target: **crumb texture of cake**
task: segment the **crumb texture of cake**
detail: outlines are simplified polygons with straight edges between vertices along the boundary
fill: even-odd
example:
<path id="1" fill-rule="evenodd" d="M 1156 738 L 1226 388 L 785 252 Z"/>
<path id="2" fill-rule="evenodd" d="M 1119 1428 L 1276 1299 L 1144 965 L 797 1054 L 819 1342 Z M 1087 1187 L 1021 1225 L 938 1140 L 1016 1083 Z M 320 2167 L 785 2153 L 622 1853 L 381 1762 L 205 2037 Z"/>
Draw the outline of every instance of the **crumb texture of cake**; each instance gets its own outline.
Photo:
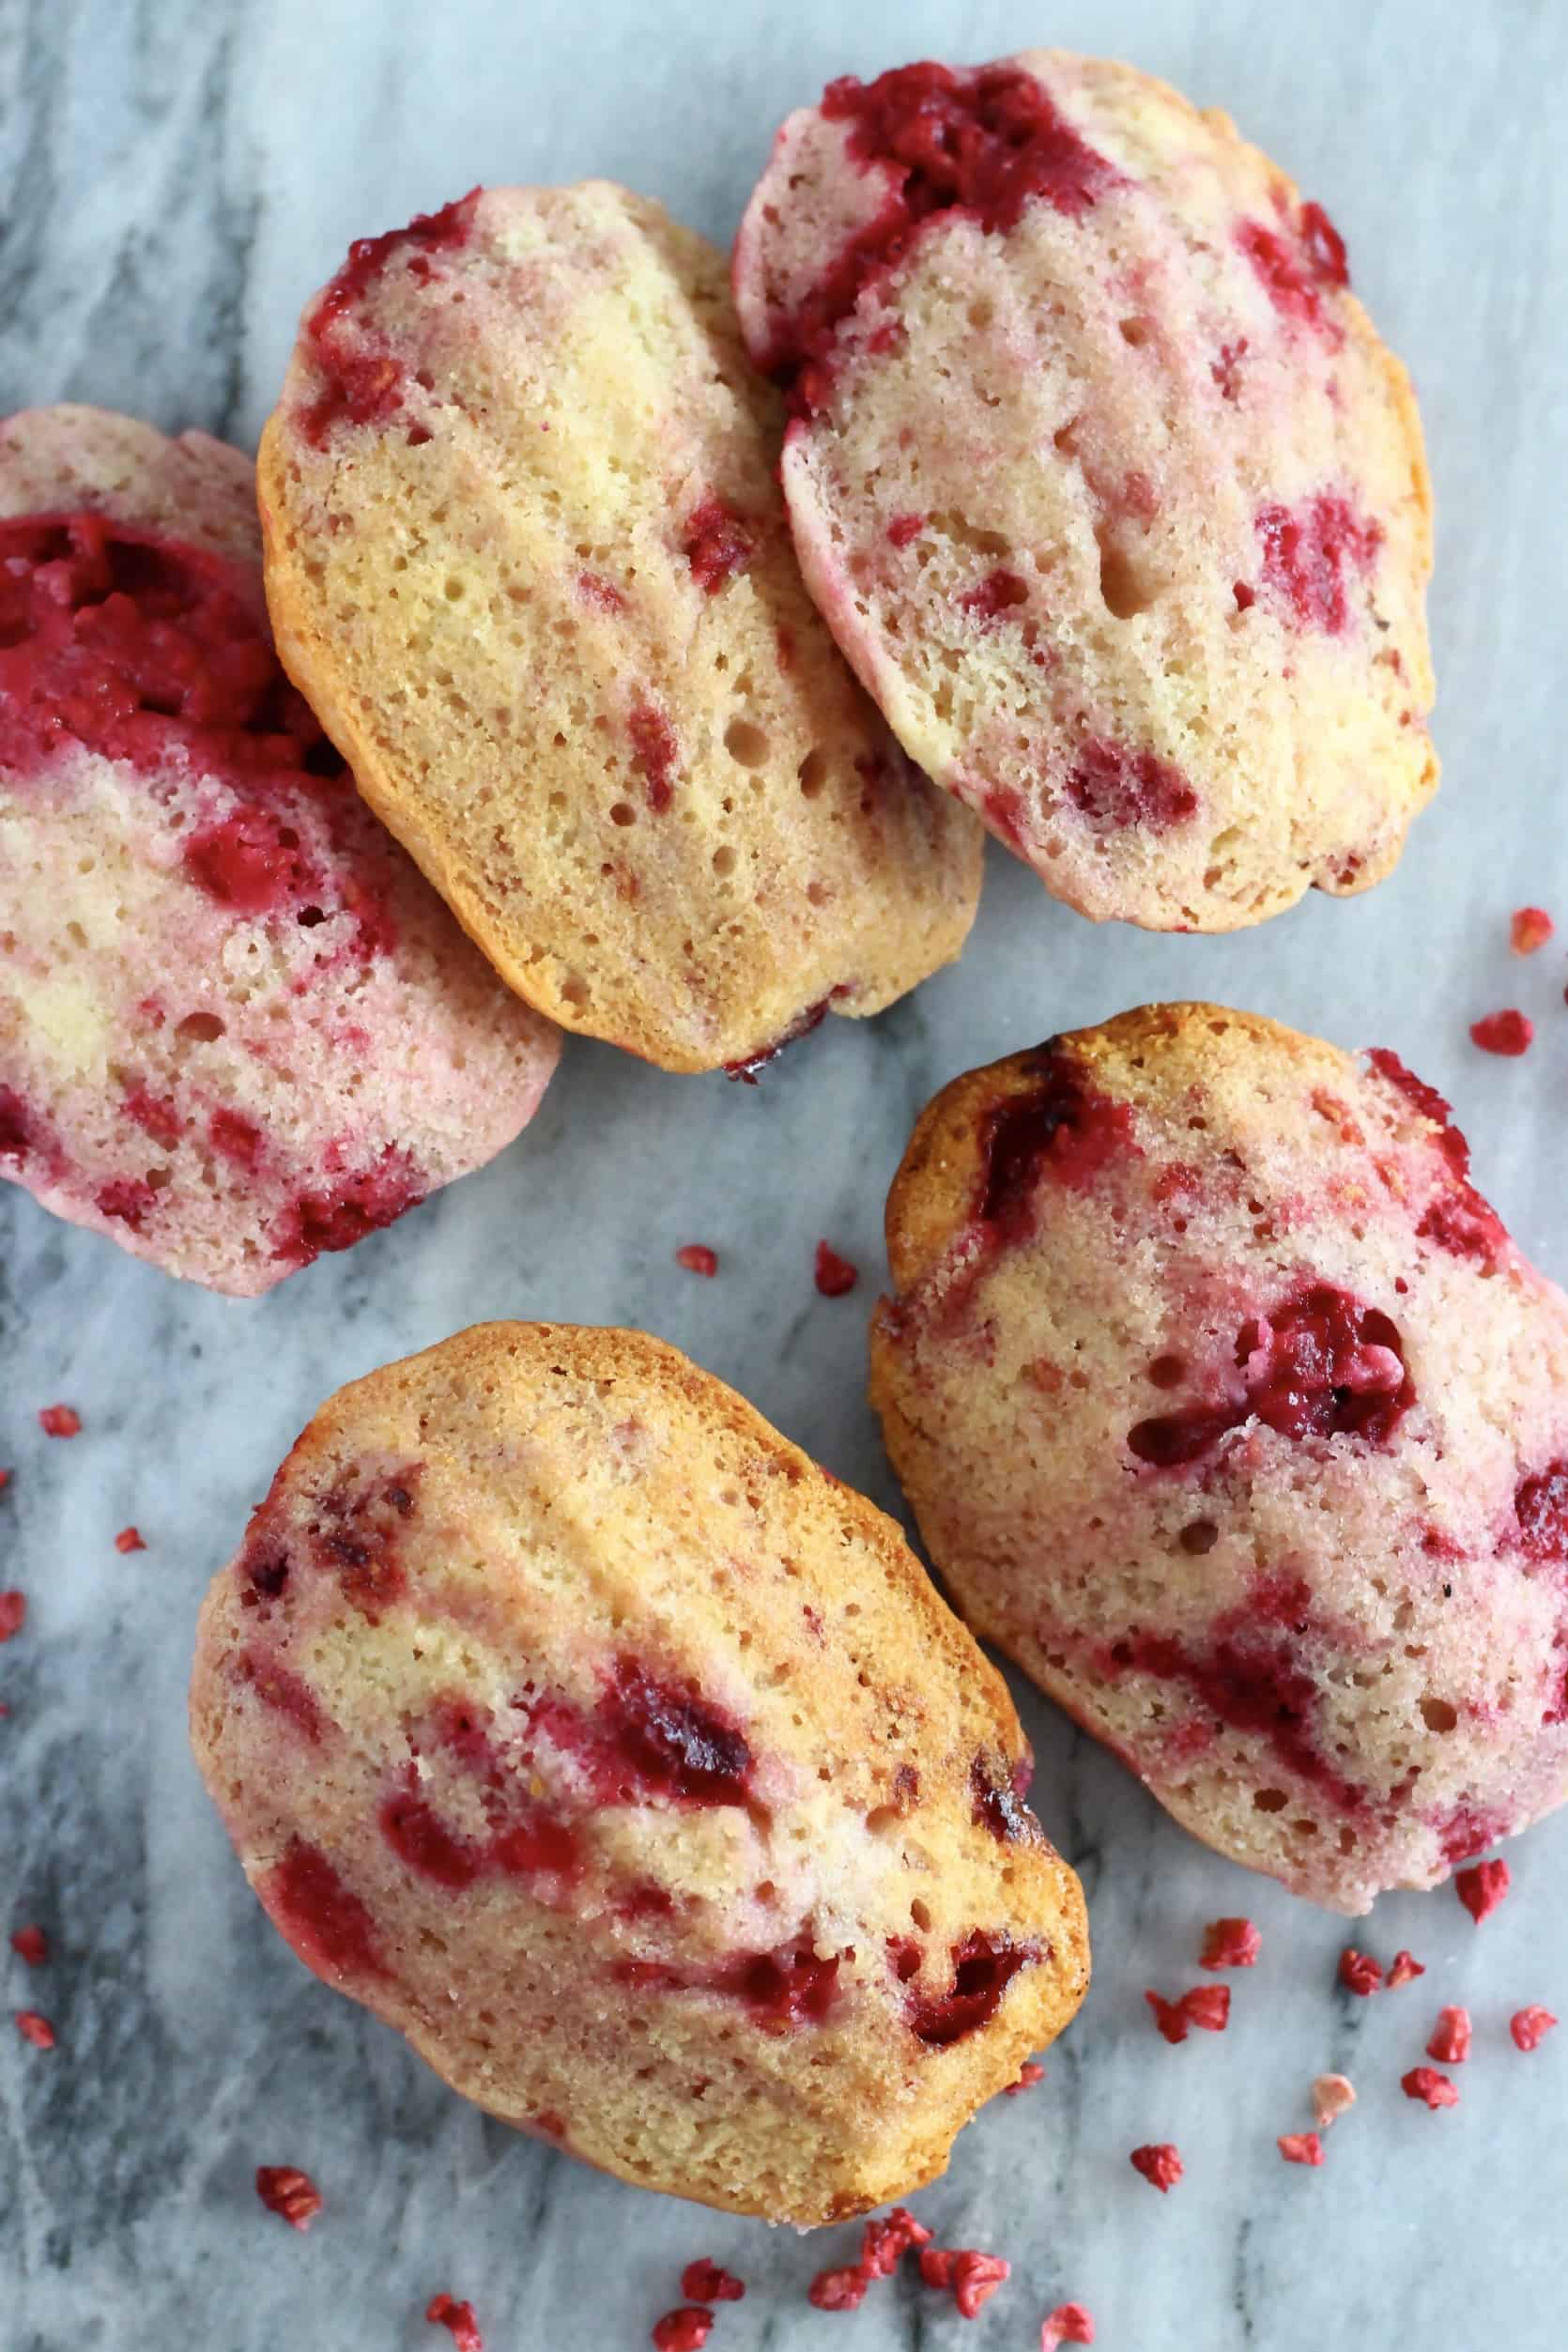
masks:
<path id="1" fill-rule="evenodd" d="M 332 746 L 279 665 L 267 624 L 251 462 L 197 432 L 174 439 L 106 411 L 67 407 L 22 413 L 0 424 L 0 1176 L 167 1271 L 233 1294 L 256 1295 L 323 1252 L 345 1248 L 502 1149 L 530 1118 L 557 1060 L 560 1035 L 504 988 L 408 859 L 364 807 Z"/>
<path id="2" fill-rule="evenodd" d="M 925 63 L 837 83 L 782 126 L 736 238 L 732 277 L 747 349 L 790 397 L 783 485 L 800 560 L 817 606 L 908 753 L 1075 909 L 1159 930 L 1224 931 L 1274 915 L 1314 886 L 1341 895 L 1376 884 L 1397 863 L 1409 822 L 1436 788 L 1424 594 L 1431 561 L 1431 500 L 1419 417 L 1407 377 L 1350 291 L 1345 247 L 1327 215 L 1229 123 L 1129 67 L 1038 49 L 973 70 Z"/>
<path id="3" fill-rule="evenodd" d="M 939 1597 L 894 1524 L 783 1439 L 746 1403 L 669 1346 L 637 1331 L 499 1323 L 469 1330 L 339 1391 L 307 1426 L 203 1606 L 191 1700 L 195 1756 L 254 1890 L 302 1961 L 401 2030 L 447 2083 L 491 2112 L 633 2183 L 804 2227 L 859 2213 L 936 2177 L 962 2124 L 1071 2019 L 1088 1981 L 1083 1892 L 1023 1802 L 1031 1759 L 1003 1682 Z"/>
<path id="4" fill-rule="evenodd" d="M 1359 1914 L 1386 1888 L 1424 1888 L 1568 1796 L 1568 1299 L 1529 1265 L 1469 1179 L 1469 1150 L 1442 1099 L 1383 1049 L 1357 1057 L 1257 1017 L 1199 1003 L 1145 1007 L 960 1077 L 922 1113 L 889 1195 L 886 1223 L 894 1288 L 872 1327 L 872 1393 L 890 1453 L 933 1559 L 967 1619 L 1131 1767 L 1182 1824 L 1220 1851 L 1333 1910 Z"/>
<path id="5" fill-rule="evenodd" d="M 311 302 L 259 462 L 269 598 L 284 664 L 352 764 L 358 783 L 515 991 L 565 1026 L 608 1039 L 672 1070 L 751 1064 L 830 1011 L 873 1014 L 959 954 L 977 906 L 983 838 L 975 821 L 915 772 L 837 650 L 802 582 L 776 480 L 784 407 L 746 361 L 720 254 L 650 202 L 596 181 L 569 189 L 479 191 L 403 230 L 356 244 L 342 272 Z"/>

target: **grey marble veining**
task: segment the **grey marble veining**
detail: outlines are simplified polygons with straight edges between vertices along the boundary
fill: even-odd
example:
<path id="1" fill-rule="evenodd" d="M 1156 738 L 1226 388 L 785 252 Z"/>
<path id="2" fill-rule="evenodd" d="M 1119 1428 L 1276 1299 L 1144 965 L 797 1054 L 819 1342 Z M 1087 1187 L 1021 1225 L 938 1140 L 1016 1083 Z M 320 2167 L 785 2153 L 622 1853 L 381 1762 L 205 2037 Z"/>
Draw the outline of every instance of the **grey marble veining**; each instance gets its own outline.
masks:
<path id="1" fill-rule="evenodd" d="M 1507 2013 L 1528 2000 L 1568 2010 L 1568 1816 L 1516 1845 L 1514 1897 L 1478 1934 L 1449 1892 L 1384 1900 L 1360 1940 L 1426 1960 L 1422 1983 L 1370 2004 L 1330 1989 L 1343 1928 L 1207 1853 L 1175 1829 L 1120 1768 L 1025 1692 L 1043 1818 L 1086 1877 L 1096 1942 L 1095 1988 L 1038 2090 L 987 2112 L 919 2208 L 944 2237 L 1006 2251 L 1016 2274 L 974 2328 L 905 2282 L 844 2319 L 811 2313 L 803 2287 L 850 2233 L 808 2242 L 634 2193 L 514 2136 L 450 2097 L 392 2036 L 305 1975 L 248 1898 L 187 1756 L 183 1699 L 196 1601 L 299 1424 L 335 1383 L 484 1314 L 638 1322 L 686 1346 L 842 1476 L 898 1507 L 863 1396 L 865 1320 L 881 1274 L 880 1203 L 915 1111 L 957 1069 L 1150 996 L 1207 993 L 1350 1042 L 1387 1041 L 1458 1100 L 1483 1186 L 1543 1263 L 1568 1268 L 1568 1023 L 1561 944 L 1526 967 L 1506 953 L 1506 913 L 1526 899 L 1568 910 L 1560 751 L 1568 345 L 1564 315 L 1568 16 L 1549 0 L 1434 9 L 1416 0 L 1336 0 L 1293 11 L 1235 0 L 959 6 L 800 0 L 785 12 L 703 0 L 375 5 L 375 0 L 0 0 L 0 407 L 70 395 L 254 439 L 303 300 L 348 242 L 484 180 L 619 176 L 727 238 L 777 117 L 833 74 L 933 54 L 977 60 L 1040 38 L 1129 56 L 1236 115 L 1324 200 L 1349 238 L 1359 286 L 1418 377 L 1440 498 L 1435 620 L 1447 785 L 1393 880 L 1360 902 L 1314 901 L 1258 932 L 1207 942 L 1092 930 L 998 855 L 965 961 L 873 1025 L 831 1022 L 751 1089 L 663 1077 L 601 1048 L 573 1046 L 536 1125 L 497 1165 L 254 1305 L 180 1289 L 3 1189 L 0 1263 L 0 1581 L 29 1592 L 26 1633 L 0 1651 L 0 1924 L 40 1918 L 57 1956 L 36 1975 L 5 1955 L 7 2006 L 40 2006 L 60 2032 L 47 2057 L 0 2030 L 0 2351 L 380 2352 L 439 2343 L 421 2315 L 437 2287 L 473 2298 L 492 2352 L 638 2346 L 696 2252 L 728 2259 L 751 2291 L 720 2317 L 713 2352 L 1032 2347 L 1042 2313 L 1068 2295 L 1092 2305 L 1107 2352 L 1383 2352 L 1399 2344 L 1553 2352 L 1564 2340 L 1560 2284 L 1568 2030 L 1526 2060 L 1505 2041 Z M 1170 2052 L 1152 2036 L 1140 1994 L 1189 1983 L 1201 1922 L 1240 1910 L 1263 1926 L 1267 1965 L 1237 1980 L 1232 2031 Z M 1466 2001 L 1478 2027 L 1457 2114 L 1431 2115 L 1398 2096 L 1440 2001 Z M 1306 2083 L 1342 2067 L 1362 2092 L 1315 2175 L 1282 2166 L 1273 2135 L 1306 2122 Z M 306 2165 L 329 2205 L 307 2239 L 260 2211 L 254 2166 Z M 1468 1046 L 1467 1022 L 1499 1002 L 1523 1003 L 1542 1031 L 1525 1064 L 1489 1063 Z M 1189 2178 L 1161 2202 L 1128 2168 L 1134 2143 L 1176 2139 Z M 829 1302 L 809 1283 L 820 1234 L 863 1266 L 861 1288 Z M 65 1397 L 84 1415 L 79 1439 L 46 1441 L 35 1408 Z M 694 1237 L 722 1253 L 714 1283 L 682 1274 L 670 1253 Z M 131 1520 L 149 1549 L 122 1559 L 111 1539 Z"/>

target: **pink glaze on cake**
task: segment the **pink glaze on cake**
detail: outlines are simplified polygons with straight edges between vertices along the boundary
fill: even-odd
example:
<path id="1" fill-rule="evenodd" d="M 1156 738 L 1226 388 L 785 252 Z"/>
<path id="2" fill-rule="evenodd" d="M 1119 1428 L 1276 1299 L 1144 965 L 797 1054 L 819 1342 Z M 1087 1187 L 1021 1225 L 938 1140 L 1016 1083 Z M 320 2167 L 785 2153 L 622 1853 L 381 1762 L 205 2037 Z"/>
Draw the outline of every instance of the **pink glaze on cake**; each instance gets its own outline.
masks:
<path id="1" fill-rule="evenodd" d="M 0 1172 L 60 1214 L 108 1234 L 134 1254 L 220 1289 L 254 1295 L 324 1252 L 347 1248 L 500 1148 L 530 1116 L 556 1058 L 555 1034 L 504 990 L 360 800 L 343 762 L 280 668 L 265 621 L 247 461 L 200 435 L 176 442 L 100 411 L 29 411 L 0 427 L 0 862 L 10 883 L 0 915 Z"/>

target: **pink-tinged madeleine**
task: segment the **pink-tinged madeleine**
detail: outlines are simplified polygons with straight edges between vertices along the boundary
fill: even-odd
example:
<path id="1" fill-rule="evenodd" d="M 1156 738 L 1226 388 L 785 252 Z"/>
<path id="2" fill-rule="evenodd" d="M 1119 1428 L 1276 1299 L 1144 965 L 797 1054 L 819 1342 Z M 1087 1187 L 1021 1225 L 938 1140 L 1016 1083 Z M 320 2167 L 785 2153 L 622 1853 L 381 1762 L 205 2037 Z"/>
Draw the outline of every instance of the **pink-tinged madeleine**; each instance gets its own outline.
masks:
<path id="1" fill-rule="evenodd" d="M 511 995 L 357 795 L 342 760 L 280 668 L 266 621 L 250 461 L 200 433 L 168 440 L 148 427 L 87 407 L 27 411 L 0 425 L 0 1172 L 51 1209 L 168 1271 L 234 1294 L 256 1295 L 325 1252 L 346 1248 L 503 1148 L 530 1118 L 557 1059 L 558 1035 Z"/>
<path id="2" fill-rule="evenodd" d="M 1483 1917 L 1507 1880 L 1500 1861 L 1462 1868 L 1568 1797 L 1568 1299 L 1527 1263 L 1471 1179 L 1468 1147 L 1441 1097 L 1381 1048 L 1360 1058 L 1253 1016 L 1203 1004 L 1146 1007 L 955 1079 L 918 1119 L 886 1207 L 892 1289 L 872 1320 L 872 1399 L 932 1560 L 967 1620 L 1120 1756 L 1183 1825 L 1220 1850 L 1331 1909 L 1359 1914 L 1386 1888 L 1432 1886 L 1457 1869 L 1460 1899 Z M 1349 1993 L 1365 1996 L 1422 1974 L 1408 1952 L 1389 1964 L 1351 1946 L 1338 1971 Z M 1249 1960 L 1256 1945 L 1243 1921 L 1215 1923 L 1203 1960 Z M 1173 2028 L 1194 2021 L 1164 2003 L 1156 2011 Z"/>
<path id="3" fill-rule="evenodd" d="M 495 1324 L 376 1374 L 330 1399 L 297 1443 L 203 1606 L 191 1705 L 196 1757 L 256 1894 L 302 1963 L 400 2029 L 450 2084 L 510 2122 L 631 2181 L 805 2226 L 864 2212 L 939 2174 L 959 2128 L 1068 2022 L 1088 1979 L 1082 1891 L 1021 1799 L 1028 1753 L 1003 1683 L 940 1600 L 896 1528 L 674 1350 L 638 1332 Z M 866 2258 L 887 2269 L 927 2233 L 899 2210 L 868 2232 Z M 731 2291 L 699 2264 L 685 2289 L 691 2307 Z"/>
<path id="4" fill-rule="evenodd" d="M 748 1072 L 827 1013 L 873 1014 L 959 953 L 977 905 L 983 837 L 977 824 L 916 775 L 838 653 L 800 580 L 777 480 L 784 405 L 747 365 L 720 254 L 645 199 L 594 181 L 567 189 L 480 189 L 404 229 L 361 241 L 304 314 L 294 358 L 259 457 L 269 596 L 285 665 L 351 757 L 358 784 L 519 994 L 568 1028 L 608 1038 L 670 1069 Z"/>
<path id="5" fill-rule="evenodd" d="M 1329 219 L 1224 118 L 1128 67 L 1038 49 L 972 70 L 925 62 L 833 85 L 781 127 L 736 238 L 732 282 L 752 361 L 784 388 L 792 411 L 782 476 L 795 544 L 812 596 L 909 754 L 1083 913 L 1161 929 L 1223 930 L 1268 917 L 1315 887 L 1358 891 L 1390 872 L 1437 775 L 1425 722 L 1434 694 L 1423 609 L 1432 533 L 1421 428 L 1409 383 L 1351 292 L 1345 246 Z"/>

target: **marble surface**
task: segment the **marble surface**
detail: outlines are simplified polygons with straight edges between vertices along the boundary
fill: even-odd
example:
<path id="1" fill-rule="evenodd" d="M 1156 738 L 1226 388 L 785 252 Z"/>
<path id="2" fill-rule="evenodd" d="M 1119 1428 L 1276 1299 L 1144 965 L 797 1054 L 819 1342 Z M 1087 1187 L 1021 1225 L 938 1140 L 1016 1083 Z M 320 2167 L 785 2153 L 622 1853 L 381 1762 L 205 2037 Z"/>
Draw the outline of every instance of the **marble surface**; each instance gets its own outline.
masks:
<path id="1" fill-rule="evenodd" d="M 697 2252 L 728 2259 L 751 2291 L 720 2317 L 714 2351 L 1034 2346 L 1041 2314 L 1068 2295 L 1093 2306 L 1104 2352 L 1377 2352 L 1393 2344 L 1559 2347 L 1568 2032 L 1521 2059 L 1503 2022 L 1526 2000 L 1568 2009 L 1568 1814 L 1517 1845 L 1514 1899 L 1479 1934 L 1449 1892 L 1384 1900 L 1360 1940 L 1426 1960 L 1423 1983 L 1369 2005 L 1331 1990 L 1343 1928 L 1190 1843 L 1115 1764 L 1024 1692 L 1041 1815 L 1086 1878 L 1097 1949 L 1095 1988 L 1040 2088 L 982 2115 L 919 2208 L 945 2238 L 1006 2251 L 1015 2276 L 973 2328 L 905 2282 L 847 2319 L 810 2312 L 805 2283 L 839 2249 L 641 2196 L 511 2135 L 450 2097 L 390 2033 L 305 1975 L 249 1899 L 187 1755 L 182 1701 L 197 1598 L 302 1419 L 341 1380 L 486 1314 L 637 1322 L 684 1345 L 845 1478 L 898 1506 L 863 1395 L 865 1322 L 881 1276 L 880 1204 L 914 1113 L 957 1069 L 1151 996 L 1207 993 L 1353 1043 L 1386 1041 L 1457 1099 L 1484 1188 L 1542 1262 L 1568 1268 L 1562 942 L 1527 967 L 1507 956 L 1507 912 L 1528 899 L 1568 910 L 1560 737 L 1568 419 L 1568 189 L 1560 141 L 1568 16 L 1553 0 L 1433 9 L 1417 1 L 1060 0 L 1053 9 L 864 0 L 846 31 L 836 0 L 769 10 L 706 0 L 454 0 L 415 10 L 375 0 L 0 0 L 0 406 L 80 396 L 254 440 L 300 305 L 347 243 L 484 180 L 622 177 L 725 238 L 780 114 L 834 74 L 934 53 L 976 61 L 1040 38 L 1130 57 L 1232 113 L 1305 180 L 1347 233 L 1360 289 L 1413 368 L 1424 404 L 1442 516 L 1435 621 L 1447 786 L 1391 883 L 1359 902 L 1314 901 L 1258 932 L 1210 942 L 1091 930 L 998 854 L 965 961 L 873 1025 L 831 1022 L 751 1090 L 664 1077 L 598 1047 L 573 1046 L 535 1128 L 500 1161 L 366 1244 L 243 1306 L 175 1285 L 4 1190 L 0 1256 L 0 1582 L 29 1594 L 26 1632 L 0 1653 L 0 1923 L 41 1919 L 57 1956 L 36 1975 L 6 1958 L 6 2005 L 43 2007 L 60 2034 L 48 2056 L 0 2031 L 0 2345 L 16 2352 L 209 2345 L 219 2352 L 369 2352 L 438 2342 L 421 2314 L 438 2287 L 473 2298 L 490 2348 L 638 2346 Z M 1232 2032 L 1171 2052 L 1151 2034 L 1141 1989 L 1189 1983 L 1202 1921 L 1243 1910 L 1263 1926 L 1267 1965 L 1237 1980 Z M 1479 2042 L 1457 2114 L 1431 2115 L 1397 2093 L 1441 1999 L 1471 2006 Z M 1273 2136 L 1304 2124 L 1310 2077 L 1344 2068 L 1362 2091 L 1317 2174 L 1281 2165 Z M 290 2237 L 254 2197 L 258 2161 L 306 2165 L 329 2204 L 309 2238 Z M 1470 1019 L 1520 1002 L 1542 1024 L 1529 1061 L 1489 1062 L 1468 1044 Z M 1129 2148 L 1176 2138 L 1190 2176 L 1161 2202 L 1129 2170 Z M 820 1234 L 865 1269 L 849 1299 L 822 1300 L 809 1282 Z M 64 1397 L 84 1416 L 74 1442 L 45 1440 L 35 1408 Z M 678 1270 L 672 1250 L 699 1237 L 724 1259 L 712 1284 Z M 131 1520 L 149 1548 L 122 1558 L 111 1539 Z"/>

